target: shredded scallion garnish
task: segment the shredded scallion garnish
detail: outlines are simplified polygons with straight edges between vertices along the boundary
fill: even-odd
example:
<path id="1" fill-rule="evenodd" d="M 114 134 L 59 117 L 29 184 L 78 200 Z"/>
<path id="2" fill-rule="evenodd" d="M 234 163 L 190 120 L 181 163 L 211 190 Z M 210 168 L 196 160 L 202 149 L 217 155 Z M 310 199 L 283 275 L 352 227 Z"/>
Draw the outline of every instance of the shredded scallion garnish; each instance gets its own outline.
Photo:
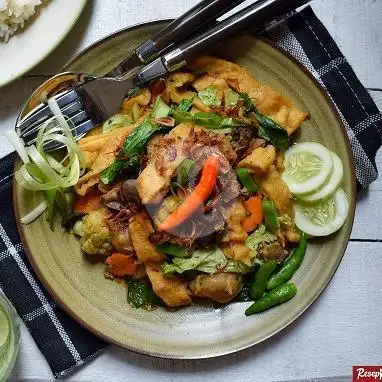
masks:
<path id="1" fill-rule="evenodd" d="M 71 122 L 67 120 L 62 114 L 55 100 L 51 98 L 48 102 L 49 107 L 54 115 L 42 125 L 38 132 L 35 144 L 25 147 L 23 140 L 17 134 L 14 130 L 8 132 L 7 136 L 15 148 L 23 162 L 22 166 L 15 173 L 15 180 L 24 188 L 36 192 L 43 191 L 46 200 L 35 208 L 34 210 L 21 219 L 24 224 L 27 224 L 34 220 L 47 209 L 53 210 L 55 201 L 47 197 L 48 191 L 62 191 L 75 185 L 78 181 L 85 168 L 85 158 L 74 138 L 70 126 Z M 66 152 L 62 156 L 63 160 L 58 160 L 45 150 L 46 143 L 57 142 L 63 145 Z"/>

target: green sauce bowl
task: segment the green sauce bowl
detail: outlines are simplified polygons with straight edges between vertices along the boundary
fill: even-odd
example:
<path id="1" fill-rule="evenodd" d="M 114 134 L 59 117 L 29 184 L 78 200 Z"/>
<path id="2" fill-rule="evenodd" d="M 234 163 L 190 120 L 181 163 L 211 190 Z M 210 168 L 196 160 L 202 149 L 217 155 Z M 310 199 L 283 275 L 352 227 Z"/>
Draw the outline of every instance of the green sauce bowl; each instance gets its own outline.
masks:
<path id="1" fill-rule="evenodd" d="M 5 381 L 10 375 L 15 363 L 19 349 L 20 341 L 20 322 L 17 314 L 15 310 L 4 294 L 0 290 L 0 381 Z"/>

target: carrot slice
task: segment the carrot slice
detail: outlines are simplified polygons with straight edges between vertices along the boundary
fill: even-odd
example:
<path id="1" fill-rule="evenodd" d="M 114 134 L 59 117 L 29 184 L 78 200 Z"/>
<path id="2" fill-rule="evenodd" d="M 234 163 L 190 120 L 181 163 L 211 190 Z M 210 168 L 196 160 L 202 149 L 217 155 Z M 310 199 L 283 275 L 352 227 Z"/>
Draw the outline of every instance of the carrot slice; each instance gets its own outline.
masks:
<path id="1" fill-rule="evenodd" d="M 263 210 L 262 201 L 259 196 L 254 196 L 243 202 L 244 206 L 248 213 L 248 216 L 245 217 L 242 222 L 242 226 L 246 232 L 251 232 L 256 229 L 257 226 L 263 222 L 264 218 L 264 214 Z"/>
<path id="2" fill-rule="evenodd" d="M 77 213 L 88 213 L 97 209 L 101 207 L 101 204 L 100 199 L 102 194 L 101 193 L 97 188 L 90 190 L 86 195 L 80 196 L 77 199 L 74 208 L 74 212 Z"/>
<path id="3" fill-rule="evenodd" d="M 131 276 L 137 273 L 139 269 L 139 264 L 135 264 L 135 259 L 131 256 L 124 254 L 116 252 L 107 258 L 105 262 L 108 266 L 108 271 L 113 275 L 118 277 Z"/>

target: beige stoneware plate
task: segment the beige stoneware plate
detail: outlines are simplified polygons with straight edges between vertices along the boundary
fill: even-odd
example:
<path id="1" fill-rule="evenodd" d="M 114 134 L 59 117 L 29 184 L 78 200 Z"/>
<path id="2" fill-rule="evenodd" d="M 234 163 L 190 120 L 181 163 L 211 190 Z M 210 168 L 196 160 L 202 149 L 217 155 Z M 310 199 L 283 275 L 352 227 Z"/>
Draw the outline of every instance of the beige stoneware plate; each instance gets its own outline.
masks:
<path id="1" fill-rule="evenodd" d="M 246 317 L 243 312 L 250 303 L 235 303 L 217 309 L 210 305 L 196 305 L 176 311 L 170 311 L 160 308 L 150 312 L 132 309 L 127 303 L 125 287 L 103 277 L 104 264 L 90 262 L 81 252 L 77 239 L 62 230 L 58 220 L 53 233 L 43 217 L 28 226 L 19 225 L 19 231 L 31 263 L 47 289 L 67 312 L 84 326 L 108 341 L 134 351 L 167 358 L 206 358 L 235 352 L 265 340 L 287 326 L 309 307 L 325 288 L 335 272 L 343 256 L 351 232 L 355 205 L 355 180 L 351 154 L 345 131 L 331 102 L 313 78 L 291 58 L 266 41 L 245 36 L 224 47 L 225 56 L 248 68 L 256 78 L 290 97 L 298 107 L 311 113 L 311 119 L 303 125 L 298 141 L 319 141 L 338 154 L 343 160 L 345 173 L 343 187 L 349 196 L 350 212 L 344 227 L 337 233 L 329 237 L 311 242 L 305 260 L 293 279 L 298 287 L 298 293 L 294 299 L 278 307 L 254 316 Z M 163 26 L 163 22 L 157 22 L 128 29 L 117 33 L 95 44 L 67 65 L 65 69 L 99 75 L 106 72 L 119 62 L 138 44 Z M 15 182 L 14 191 L 14 203 L 17 220 L 38 203 L 36 196 L 23 190 Z"/>

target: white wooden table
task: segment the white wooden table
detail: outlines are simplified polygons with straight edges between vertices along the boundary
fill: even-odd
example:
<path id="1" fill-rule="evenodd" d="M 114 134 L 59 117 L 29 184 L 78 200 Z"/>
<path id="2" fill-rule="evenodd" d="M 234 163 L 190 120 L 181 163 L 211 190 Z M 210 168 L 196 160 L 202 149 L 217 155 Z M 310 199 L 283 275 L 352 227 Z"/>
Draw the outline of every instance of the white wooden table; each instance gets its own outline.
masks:
<path id="1" fill-rule="evenodd" d="M 382 179 L 373 184 L 366 193 L 359 196 L 352 238 L 343 261 L 333 280 L 320 298 L 303 316 L 281 333 L 261 344 L 236 354 L 215 359 L 196 361 L 177 361 L 157 359 L 132 353 L 113 346 L 81 369 L 70 375 L 67 379 L 79 381 L 129 381 L 137 378 L 141 381 L 169 381 L 176 380 L 193 381 L 206 380 L 213 377 L 221 381 L 273 381 L 334 376 L 351 374 L 351 366 L 359 364 L 382 364 L 382 226 L 379 219 L 382 215 Z M 55 72 L 62 64 L 91 43 L 116 30 L 133 24 L 160 18 L 175 17 L 196 3 L 198 0 L 167 0 L 163 1 L 145 0 L 126 1 L 116 0 L 90 0 L 86 10 L 70 35 L 55 52 L 29 74 L 0 90 L 0 157 L 10 152 L 11 148 L 2 134 L 13 125 L 18 111 L 28 95 L 50 74 Z M 369 91 L 382 109 L 382 0 L 313 0 L 313 8 L 329 30 L 366 87 L 381 90 Z M 23 325 L 20 353 L 13 374 L 14 379 L 53 379 L 50 369 L 27 331 Z M 382 165 L 382 154 L 377 160 Z"/>

